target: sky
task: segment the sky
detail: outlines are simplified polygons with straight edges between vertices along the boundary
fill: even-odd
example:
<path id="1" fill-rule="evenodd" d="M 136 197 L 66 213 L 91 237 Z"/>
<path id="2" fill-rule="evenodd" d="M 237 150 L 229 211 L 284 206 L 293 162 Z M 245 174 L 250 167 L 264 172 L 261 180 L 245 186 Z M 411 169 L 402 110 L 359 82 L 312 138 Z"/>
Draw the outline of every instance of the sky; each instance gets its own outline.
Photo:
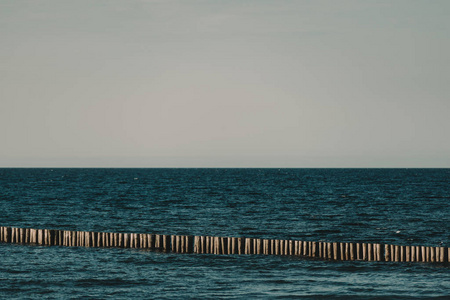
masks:
<path id="1" fill-rule="evenodd" d="M 0 0 L 0 167 L 320 167 L 385 168 L 450 167 L 450 0 L 349 1 L 345 0 L 245 1 L 98 0 L 94 1 L 37 0 L 33 1 Z"/>

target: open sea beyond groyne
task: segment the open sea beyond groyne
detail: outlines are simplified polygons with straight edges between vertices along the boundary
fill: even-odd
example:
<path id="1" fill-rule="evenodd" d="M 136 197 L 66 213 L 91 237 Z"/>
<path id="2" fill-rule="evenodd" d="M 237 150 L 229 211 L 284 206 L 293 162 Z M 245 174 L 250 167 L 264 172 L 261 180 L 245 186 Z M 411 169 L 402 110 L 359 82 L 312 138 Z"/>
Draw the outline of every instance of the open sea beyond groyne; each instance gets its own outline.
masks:
<path id="1" fill-rule="evenodd" d="M 0 225 L 17 228 L 47 228 L 59 231 L 88 232 L 131 232 L 186 236 L 244 237 L 248 239 L 295 241 L 325 245 L 337 242 L 353 245 L 365 243 L 373 245 L 404 245 L 404 251 L 418 245 L 432 249 L 448 249 L 450 245 L 450 169 L 15 169 L 0 169 Z M 365 298 L 425 298 L 450 296 L 450 268 L 448 263 L 319 260 L 297 255 L 226 255 L 166 253 L 143 248 L 51 247 L 6 243 L 0 243 L 0 298 L 6 298 L 194 298 L 287 298 L 296 297 L 319 298 L 359 296 Z"/>

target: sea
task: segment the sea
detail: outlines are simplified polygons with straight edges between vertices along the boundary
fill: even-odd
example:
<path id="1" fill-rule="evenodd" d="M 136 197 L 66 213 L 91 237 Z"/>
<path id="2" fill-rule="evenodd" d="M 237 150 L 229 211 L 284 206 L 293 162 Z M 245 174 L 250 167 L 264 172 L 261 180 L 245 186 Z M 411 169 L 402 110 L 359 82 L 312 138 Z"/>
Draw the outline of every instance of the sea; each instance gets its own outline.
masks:
<path id="1" fill-rule="evenodd" d="M 171 168 L 117 168 L 0 168 L 0 225 L 13 227 L 116 232 L 244 237 L 339 242 L 361 242 L 450 247 L 450 169 L 345 169 Z M 304 298 L 309 299 L 422 299 L 427 298 L 450 299 L 450 265 L 441 263 L 371 262 L 363 261 L 324 261 L 291 256 L 184 254 L 133 249 L 32 246 L 0 243 L 0 299 L 282 299 Z"/>

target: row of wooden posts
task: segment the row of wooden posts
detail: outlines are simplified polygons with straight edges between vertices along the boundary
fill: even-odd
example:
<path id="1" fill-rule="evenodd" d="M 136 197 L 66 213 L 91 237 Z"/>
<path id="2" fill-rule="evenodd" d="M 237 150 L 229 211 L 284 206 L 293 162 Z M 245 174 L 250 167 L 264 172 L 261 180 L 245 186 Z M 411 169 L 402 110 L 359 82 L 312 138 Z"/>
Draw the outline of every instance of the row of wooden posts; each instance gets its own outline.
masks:
<path id="1" fill-rule="evenodd" d="M 28 244 L 53 246 L 137 248 L 157 250 L 164 252 L 210 254 L 249 254 L 272 255 L 286 255 L 308 257 L 316 259 L 337 260 L 393 261 L 400 262 L 450 262 L 450 248 L 446 247 L 411 246 L 403 246 L 374 243 L 348 243 L 269 239 L 234 237 L 193 236 L 132 233 L 92 232 L 8 227 L 0 226 L 0 242 L 22 244 Z"/>

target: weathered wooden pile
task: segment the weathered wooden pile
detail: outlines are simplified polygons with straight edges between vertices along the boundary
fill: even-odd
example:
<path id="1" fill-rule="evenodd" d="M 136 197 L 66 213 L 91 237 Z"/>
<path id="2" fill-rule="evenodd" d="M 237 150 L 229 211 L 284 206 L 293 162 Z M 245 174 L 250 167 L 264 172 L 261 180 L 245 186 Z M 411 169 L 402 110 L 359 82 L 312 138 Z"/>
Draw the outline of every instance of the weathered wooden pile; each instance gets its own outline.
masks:
<path id="1" fill-rule="evenodd" d="M 389 261 L 404 262 L 435 262 L 446 263 L 450 262 L 450 248 L 446 247 L 412 246 L 403 246 L 373 243 L 348 243 L 269 239 L 234 237 L 193 236 L 132 233 L 95 232 L 6 227 L 0 226 L 0 241 L 7 243 L 53 246 L 133 248 L 156 250 L 164 252 L 210 254 L 248 254 L 271 255 L 286 255 L 306 257 L 315 259 L 338 260 Z"/>

